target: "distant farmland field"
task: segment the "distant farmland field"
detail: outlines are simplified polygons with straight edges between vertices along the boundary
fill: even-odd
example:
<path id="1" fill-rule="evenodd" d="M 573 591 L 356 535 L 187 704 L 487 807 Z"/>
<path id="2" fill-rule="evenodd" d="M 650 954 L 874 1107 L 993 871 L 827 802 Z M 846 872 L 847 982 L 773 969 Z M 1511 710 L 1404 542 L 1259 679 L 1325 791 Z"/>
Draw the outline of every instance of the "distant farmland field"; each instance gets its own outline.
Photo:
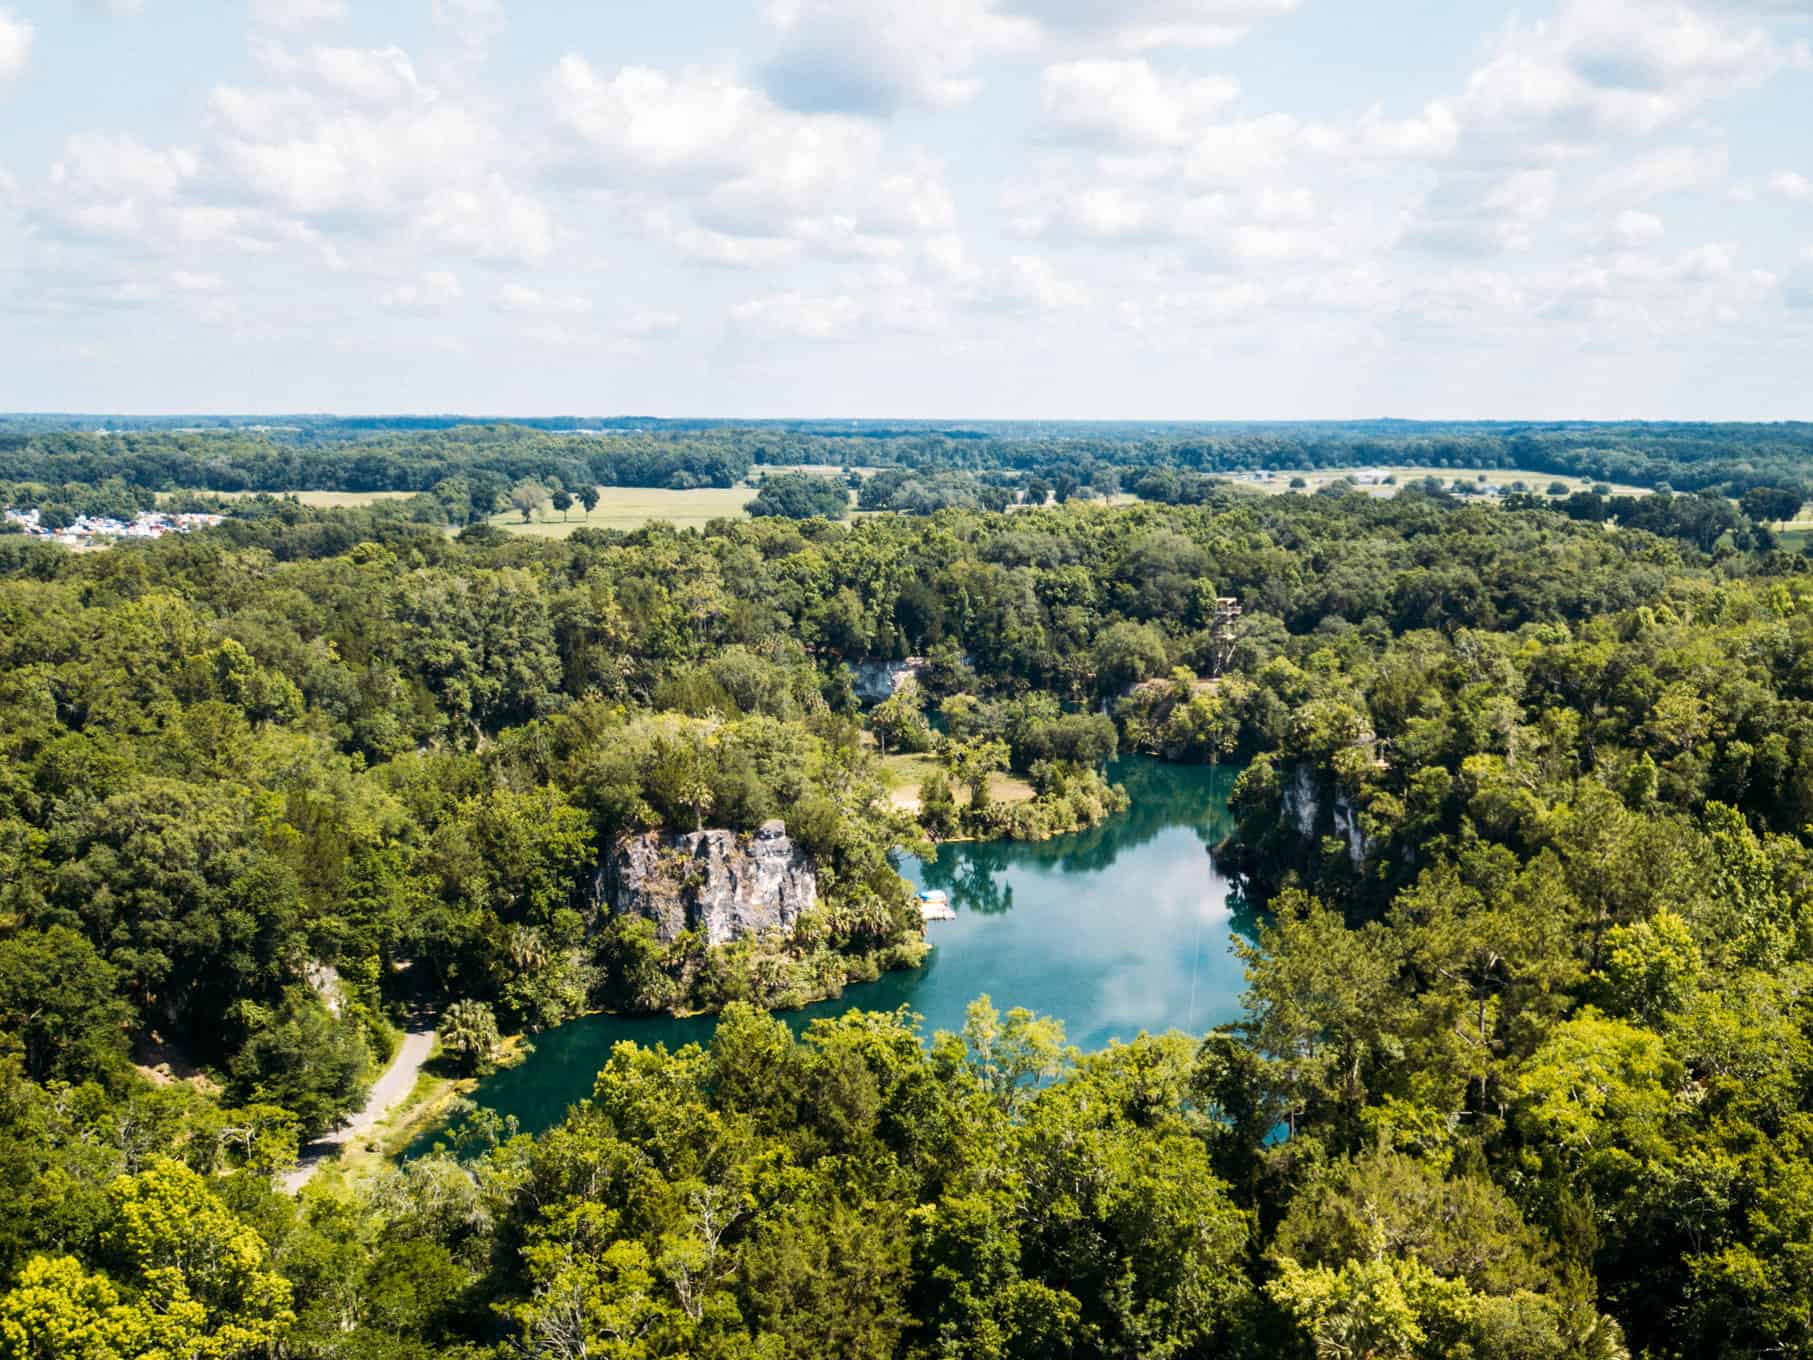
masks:
<path id="1" fill-rule="evenodd" d="M 629 532 L 657 520 L 683 527 L 701 528 L 712 519 L 740 516 L 757 491 L 751 487 L 676 490 L 624 487 L 600 487 L 600 503 L 588 516 L 577 503 L 565 516 L 545 505 L 533 522 L 525 524 L 516 510 L 492 516 L 492 523 L 510 532 L 540 537 L 563 538 L 582 527 Z"/>
<path id="2" fill-rule="evenodd" d="M 704 488 L 677 490 L 629 487 L 599 487 L 600 502 L 588 517 L 577 504 L 564 515 L 545 504 L 531 523 L 524 523 L 519 511 L 512 510 L 494 515 L 490 522 L 510 532 L 540 537 L 563 538 L 582 527 L 628 532 L 658 521 L 682 527 L 702 528 L 713 519 L 740 517 L 759 490 L 750 484 L 729 488 Z M 769 466 L 757 471 L 771 475 L 799 471 L 838 476 L 842 470 L 831 466 L 804 465 L 796 467 Z M 875 469 L 854 469 L 861 475 L 871 474 Z"/>

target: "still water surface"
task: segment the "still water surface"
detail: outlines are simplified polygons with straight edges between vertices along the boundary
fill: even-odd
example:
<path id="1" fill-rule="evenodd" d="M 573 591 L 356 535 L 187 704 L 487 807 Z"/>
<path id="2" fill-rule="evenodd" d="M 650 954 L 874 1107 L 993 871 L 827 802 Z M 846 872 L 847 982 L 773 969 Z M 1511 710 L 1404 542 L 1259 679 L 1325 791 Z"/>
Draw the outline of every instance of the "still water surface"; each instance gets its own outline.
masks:
<path id="1" fill-rule="evenodd" d="M 841 998 L 785 1014 L 794 1030 L 852 1009 L 892 1011 L 904 1004 L 924 1017 L 926 1032 L 961 1028 L 968 1003 L 985 992 L 1002 1011 L 1019 1005 L 1063 1020 L 1070 1042 L 1090 1051 L 1139 1034 L 1176 1028 L 1198 1033 L 1239 1016 L 1243 977 L 1232 934 L 1247 927 L 1237 895 L 1210 858 L 1210 849 L 1231 831 L 1227 801 L 1237 769 L 1171 765 L 1140 759 L 1120 762 L 1111 773 L 1131 794 L 1132 809 L 1092 830 L 1036 844 L 997 843 L 945 845 L 930 866 L 908 859 L 901 871 L 918 886 L 948 890 L 958 919 L 928 925 L 935 947 L 924 967 L 850 987 Z M 586 1097 L 613 1044 L 626 1040 L 672 1047 L 710 1040 L 714 1019 L 593 1017 L 573 1021 L 537 1037 L 531 1058 L 481 1083 L 473 1097 L 480 1105 L 517 1118 L 524 1131 L 537 1133 L 560 1121 L 571 1104 Z"/>

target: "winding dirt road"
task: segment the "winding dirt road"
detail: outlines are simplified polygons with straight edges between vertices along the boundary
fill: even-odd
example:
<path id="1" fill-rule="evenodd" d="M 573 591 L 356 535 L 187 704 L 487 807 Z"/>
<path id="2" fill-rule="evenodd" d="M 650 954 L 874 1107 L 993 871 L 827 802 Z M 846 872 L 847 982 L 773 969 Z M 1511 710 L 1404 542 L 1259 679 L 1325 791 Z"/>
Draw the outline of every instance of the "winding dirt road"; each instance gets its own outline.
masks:
<path id="1" fill-rule="evenodd" d="M 413 1027 L 405 1033 L 391 1064 L 372 1086 L 365 1106 L 344 1126 L 306 1145 L 296 1166 L 279 1178 L 285 1192 L 296 1193 L 308 1182 L 322 1163 L 337 1155 L 342 1147 L 374 1129 L 413 1089 L 421 1067 L 431 1052 L 435 1031 L 431 1024 L 428 1028 Z"/>

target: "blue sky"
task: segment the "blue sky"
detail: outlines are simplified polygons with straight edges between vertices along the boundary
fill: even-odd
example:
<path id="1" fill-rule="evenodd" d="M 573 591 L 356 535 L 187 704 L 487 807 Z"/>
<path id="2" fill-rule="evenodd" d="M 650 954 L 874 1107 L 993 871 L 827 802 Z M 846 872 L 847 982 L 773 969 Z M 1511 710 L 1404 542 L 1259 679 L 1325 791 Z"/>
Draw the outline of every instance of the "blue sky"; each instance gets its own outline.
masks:
<path id="1" fill-rule="evenodd" d="M 1522 8 L 1425 0 L 664 0 L 580 6 L 505 0 L 0 0 L 0 409 L 1079 418 L 1810 418 L 1813 402 L 1813 0 L 1563 0 Z"/>

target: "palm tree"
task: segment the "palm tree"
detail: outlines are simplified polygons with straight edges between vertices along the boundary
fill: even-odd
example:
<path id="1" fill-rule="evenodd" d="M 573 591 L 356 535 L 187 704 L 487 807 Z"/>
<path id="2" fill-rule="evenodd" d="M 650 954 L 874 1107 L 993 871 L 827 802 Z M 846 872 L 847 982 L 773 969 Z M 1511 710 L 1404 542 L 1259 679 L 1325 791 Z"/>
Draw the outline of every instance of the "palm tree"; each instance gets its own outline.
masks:
<path id="1" fill-rule="evenodd" d="M 691 807 L 695 817 L 695 832 L 702 832 L 704 814 L 714 806 L 715 798 L 711 785 L 702 773 L 688 780 L 682 791 L 682 796 Z"/>
<path id="2" fill-rule="evenodd" d="M 474 1073 L 481 1072 L 490 1066 L 499 1043 L 499 1034 L 494 1014 L 487 1004 L 474 1000 L 461 1000 L 450 1005 L 442 1017 L 439 1029 L 441 1048 L 453 1057 L 463 1070 Z"/>
<path id="3" fill-rule="evenodd" d="M 540 931 L 534 927 L 514 926 L 509 929 L 506 941 L 506 952 L 517 974 L 524 975 L 539 970 L 547 961 L 547 950 Z"/>

